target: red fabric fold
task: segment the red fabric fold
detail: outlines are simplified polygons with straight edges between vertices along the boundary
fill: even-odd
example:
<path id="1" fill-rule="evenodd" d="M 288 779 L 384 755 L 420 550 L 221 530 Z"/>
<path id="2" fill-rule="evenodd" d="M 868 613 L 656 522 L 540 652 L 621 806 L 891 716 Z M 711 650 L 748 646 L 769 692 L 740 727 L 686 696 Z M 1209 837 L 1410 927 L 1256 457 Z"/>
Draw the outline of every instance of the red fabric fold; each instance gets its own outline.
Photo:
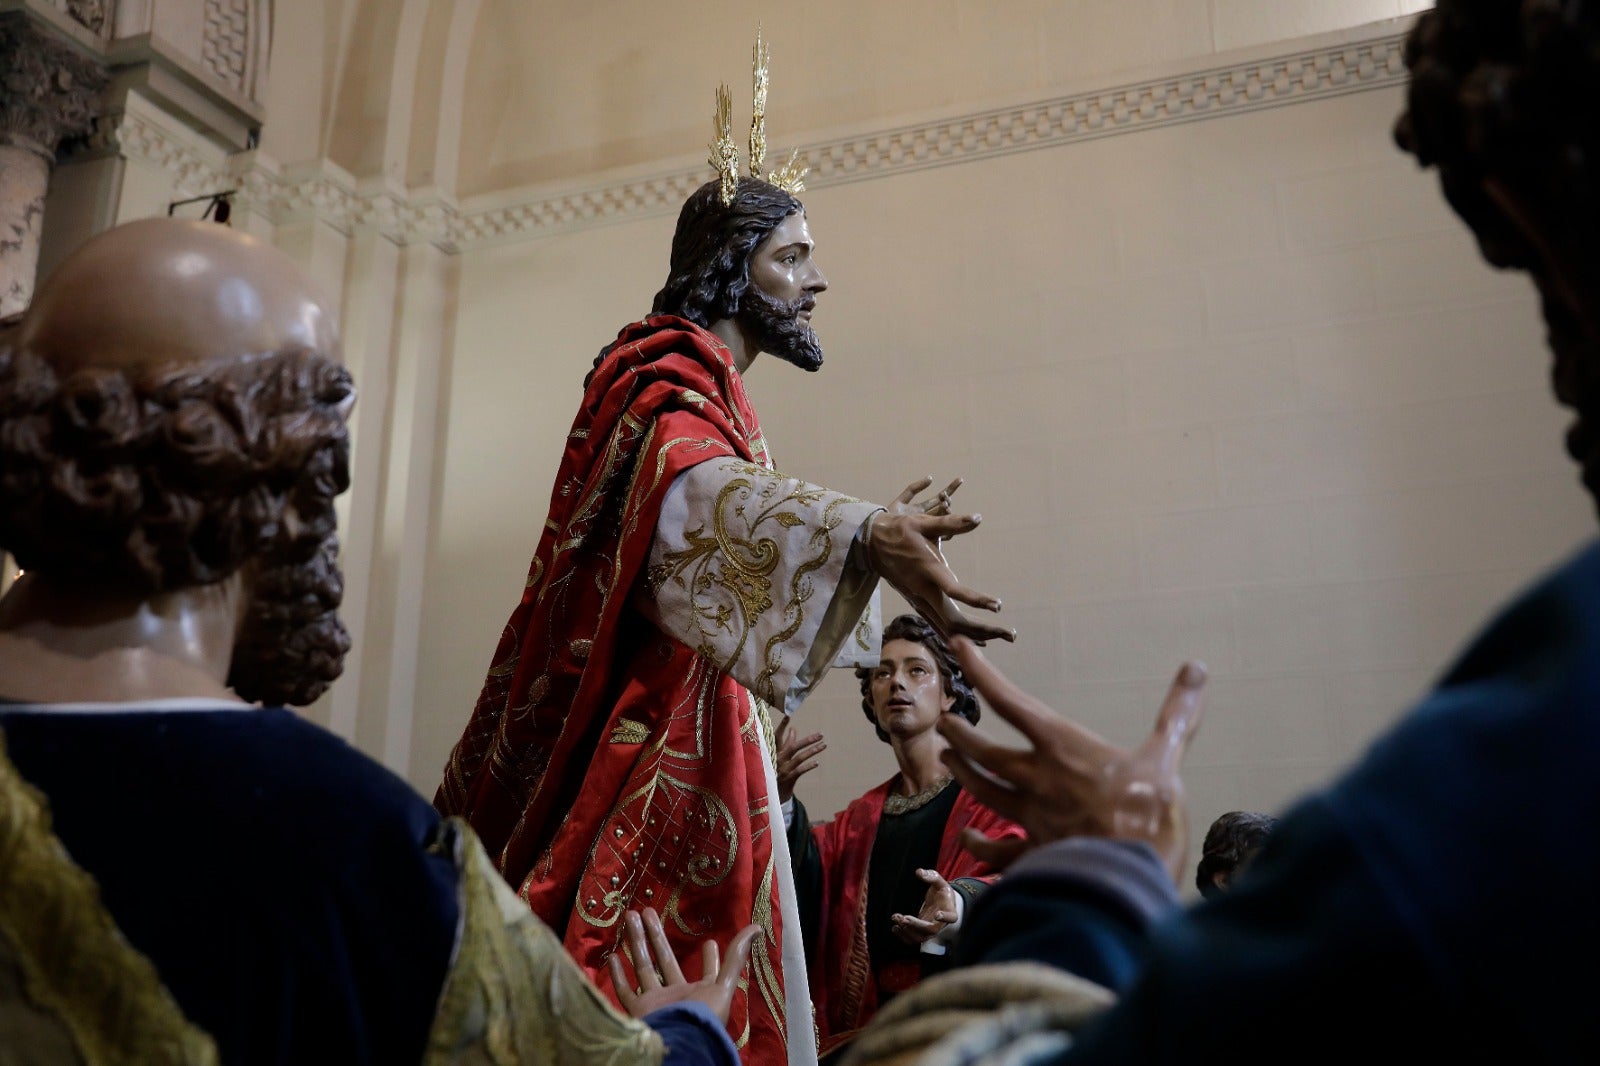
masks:
<path id="1" fill-rule="evenodd" d="M 761 926 L 746 989 L 737 993 L 729 1025 L 747 1062 L 784 1062 L 782 973 L 776 873 L 771 862 L 771 814 L 753 701 L 742 687 L 693 650 L 663 633 L 629 605 L 645 569 L 662 501 L 676 476 L 701 461 L 730 456 L 769 466 L 755 414 L 727 349 L 712 333 L 674 316 L 655 316 L 625 328 L 598 365 L 570 432 L 524 592 L 504 630 L 468 726 L 451 756 L 434 803 L 442 813 L 465 816 L 533 911 L 563 936 L 568 951 L 614 999 L 605 960 L 618 947 L 626 908 L 656 907 L 691 980 L 699 975 L 699 942 L 712 937 L 724 943 L 752 920 Z"/>

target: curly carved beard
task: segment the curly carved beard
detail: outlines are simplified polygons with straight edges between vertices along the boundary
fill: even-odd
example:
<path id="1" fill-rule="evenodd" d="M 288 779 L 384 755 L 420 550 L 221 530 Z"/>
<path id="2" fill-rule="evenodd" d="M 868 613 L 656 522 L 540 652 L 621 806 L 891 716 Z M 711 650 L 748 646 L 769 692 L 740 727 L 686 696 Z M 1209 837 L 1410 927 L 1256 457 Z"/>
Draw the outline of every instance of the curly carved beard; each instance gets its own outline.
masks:
<path id="1" fill-rule="evenodd" d="M 1600 508 L 1600 345 L 1590 338 L 1568 306 L 1541 284 L 1543 314 L 1547 325 L 1547 343 L 1553 355 L 1552 384 L 1558 402 L 1574 411 L 1577 416 L 1567 433 L 1565 444 L 1569 455 L 1580 464 L 1582 481 Z"/>
<path id="2" fill-rule="evenodd" d="M 228 683 L 243 700 L 270 705 L 305 707 L 322 694 L 340 674 L 352 640 L 337 614 L 343 591 L 342 575 L 337 565 L 338 539 L 330 534 L 307 560 L 268 565 L 255 574 L 252 599 L 233 653 Z"/>
<path id="3" fill-rule="evenodd" d="M 815 299 L 808 295 L 793 301 L 783 301 L 770 296 L 753 285 L 742 296 L 737 318 L 755 340 L 758 349 L 772 354 L 809 372 L 814 372 L 821 367 L 824 357 L 820 342 L 813 329 L 799 318 L 800 313 L 814 306 Z"/>

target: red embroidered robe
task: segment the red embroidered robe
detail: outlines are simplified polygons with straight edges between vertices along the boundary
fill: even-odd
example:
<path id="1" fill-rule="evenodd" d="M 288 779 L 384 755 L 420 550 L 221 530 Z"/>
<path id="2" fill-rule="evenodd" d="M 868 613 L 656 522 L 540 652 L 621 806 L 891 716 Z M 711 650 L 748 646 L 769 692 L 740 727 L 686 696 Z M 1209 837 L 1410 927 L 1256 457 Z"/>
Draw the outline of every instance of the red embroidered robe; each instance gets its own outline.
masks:
<path id="1" fill-rule="evenodd" d="M 898 775 L 850 803 L 833 821 L 812 828 L 823 868 L 819 934 L 810 978 L 820 1049 L 825 1054 L 856 1034 L 875 1015 L 879 1005 L 878 981 L 869 957 L 866 924 L 868 883 L 871 857 L 887 797 Z M 963 849 L 959 839 L 962 830 L 970 826 L 992 837 L 1024 837 L 1023 828 L 985 807 L 961 789 L 956 799 L 941 836 L 936 868 L 944 879 L 975 878 L 992 882 L 999 872 Z"/>
<path id="2" fill-rule="evenodd" d="M 698 976 L 700 941 L 726 941 L 752 921 L 763 929 L 729 1021 L 746 1063 L 785 1062 L 787 1041 L 778 886 L 763 745 L 770 743 L 760 707 L 705 644 L 693 649 L 662 631 L 629 602 L 639 589 L 683 575 L 729 594 L 737 616 L 769 608 L 775 541 L 718 530 L 692 530 L 684 565 L 649 567 L 653 533 L 673 479 L 699 462 L 734 459 L 762 468 L 770 466 L 757 421 L 729 352 L 713 334 L 674 316 L 656 316 L 624 329 L 593 375 L 567 441 L 547 520 L 520 603 L 505 628 L 471 719 L 451 758 L 434 804 L 443 812 L 467 817 L 509 881 L 603 989 L 613 995 L 605 959 L 618 948 L 626 909 L 656 907 L 691 980 Z M 780 507 L 767 514 L 783 530 L 806 532 L 805 519 Z M 727 629 L 741 620 L 718 611 L 699 621 Z M 790 597 L 804 603 L 813 592 L 809 584 Z M 820 542 L 826 553 L 832 528 L 823 523 Z M 822 493 L 800 495 L 799 509 Z M 827 520 L 840 523 L 835 503 Z"/>

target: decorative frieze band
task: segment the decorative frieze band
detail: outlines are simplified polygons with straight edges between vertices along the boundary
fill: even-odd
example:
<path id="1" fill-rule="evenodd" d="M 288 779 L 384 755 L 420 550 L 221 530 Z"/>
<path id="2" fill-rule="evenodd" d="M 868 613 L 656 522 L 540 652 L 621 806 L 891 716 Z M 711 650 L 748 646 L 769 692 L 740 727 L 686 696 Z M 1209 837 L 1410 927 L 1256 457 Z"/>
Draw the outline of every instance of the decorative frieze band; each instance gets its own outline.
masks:
<path id="1" fill-rule="evenodd" d="M 1403 32 L 1111 88 L 804 146 L 800 153 L 810 168 L 807 186 L 817 188 L 1176 124 L 1403 84 Z M 452 253 L 485 244 L 527 239 L 676 211 L 687 196 L 710 176 L 700 167 L 542 197 L 507 206 L 465 211 L 442 198 L 423 202 L 391 188 L 362 193 L 347 177 L 323 174 L 292 180 L 270 173 L 251 160 L 239 177 L 251 207 L 277 222 L 313 216 L 345 231 L 371 226 L 399 244 L 428 242 Z M 150 159 L 171 170 L 154 137 L 123 134 L 124 151 L 151 152 Z"/>

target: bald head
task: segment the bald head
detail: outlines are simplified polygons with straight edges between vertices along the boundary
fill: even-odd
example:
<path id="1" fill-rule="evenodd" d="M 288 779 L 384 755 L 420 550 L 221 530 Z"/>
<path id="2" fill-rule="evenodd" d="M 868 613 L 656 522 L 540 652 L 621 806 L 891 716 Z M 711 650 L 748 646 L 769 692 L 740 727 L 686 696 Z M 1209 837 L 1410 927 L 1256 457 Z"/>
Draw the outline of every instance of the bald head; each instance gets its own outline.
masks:
<path id="1" fill-rule="evenodd" d="M 89 366 L 130 370 L 205 361 L 220 357 L 307 348 L 337 360 L 339 356 L 336 318 L 305 272 L 286 254 L 254 238 L 216 223 L 158 218 L 127 223 L 93 237 L 64 262 L 41 284 L 16 333 L 17 345 L 63 372 Z"/>

